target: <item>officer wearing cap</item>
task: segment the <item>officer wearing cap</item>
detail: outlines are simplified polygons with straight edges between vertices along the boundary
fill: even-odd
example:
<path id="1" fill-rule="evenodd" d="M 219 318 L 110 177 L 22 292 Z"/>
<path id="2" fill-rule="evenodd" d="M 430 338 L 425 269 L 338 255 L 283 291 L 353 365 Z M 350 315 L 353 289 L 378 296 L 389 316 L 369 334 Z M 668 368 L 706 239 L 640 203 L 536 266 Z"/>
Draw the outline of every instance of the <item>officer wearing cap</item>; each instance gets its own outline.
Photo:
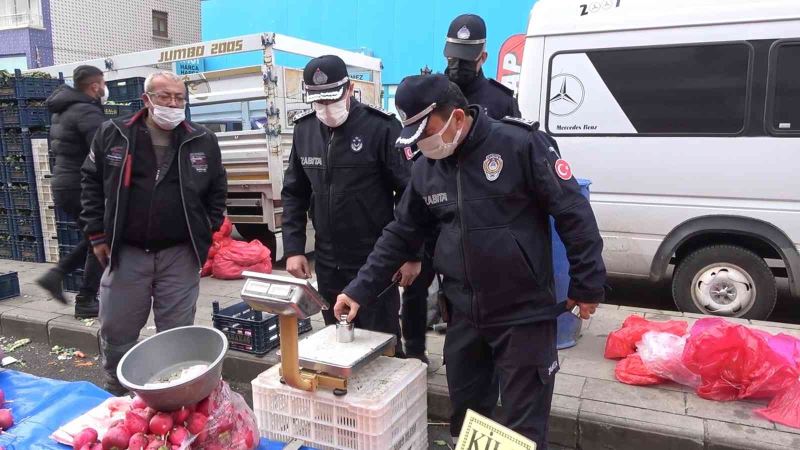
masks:
<path id="1" fill-rule="evenodd" d="M 447 59 L 447 68 L 445 72 L 451 80 L 458 85 L 470 104 L 477 104 L 482 106 L 490 117 L 498 120 L 506 116 L 521 117 L 517 102 L 511 89 L 493 79 L 487 79 L 484 75 L 482 67 L 486 60 L 488 55 L 486 51 L 486 26 L 484 21 L 480 16 L 472 14 L 464 14 L 457 17 L 452 21 L 448 30 L 444 51 L 444 55 Z"/>
<path id="2" fill-rule="evenodd" d="M 392 273 L 423 241 L 428 231 L 440 226 L 433 266 L 442 276 L 449 320 L 444 349 L 449 392 L 453 408 L 451 435 L 458 436 L 467 408 L 492 418 L 535 441 L 540 449 L 547 448 L 547 427 L 555 374 L 559 368 L 556 347 L 556 317 L 565 310 L 565 304 L 555 302 L 549 217 L 554 217 L 558 232 L 567 249 L 571 279 L 566 306 L 567 310 L 578 304 L 582 318 L 588 319 L 604 296 L 605 270 L 601 255 L 602 242 L 590 204 L 583 196 L 567 162 L 561 159 L 555 140 L 539 130 L 537 124 L 514 118 L 490 119 L 479 105 L 469 105 L 457 86 L 444 75 L 426 75 L 404 78 L 396 93 L 396 104 L 404 125 L 397 142 L 398 147 L 416 144 L 424 156 L 413 165 L 410 183 L 396 209 L 394 221 L 387 226 L 364 267 L 336 300 L 335 313 L 357 316 L 363 308 L 374 308 L 374 293 L 382 288 L 381 281 Z M 503 401 L 502 411 L 493 415 L 498 383 L 492 381 L 496 372 Z"/>
<path id="3" fill-rule="evenodd" d="M 353 279 L 371 251 L 384 226 L 392 220 L 394 207 L 409 181 L 409 164 L 394 145 L 402 126 L 393 115 L 361 103 L 353 97 L 354 84 L 350 81 L 344 61 L 333 54 L 312 59 L 304 69 L 303 78 L 308 101 L 314 109 L 295 118 L 292 149 L 282 191 L 283 213 L 282 233 L 287 269 L 294 277 L 311 278 L 309 262 L 305 256 L 307 214 L 311 215 L 315 231 L 316 274 L 320 293 L 332 304 L 340 291 Z M 399 292 L 393 281 L 402 286 L 408 286 L 420 271 L 419 257 L 410 257 L 400 270 L 382 279 L 382 299 L 356 320 L 356 327 L 395 334 L 400 342 L 398 311 L 400 306 Z M 326 325 L 337 322 L 331 311 L 323 311 Z"/>

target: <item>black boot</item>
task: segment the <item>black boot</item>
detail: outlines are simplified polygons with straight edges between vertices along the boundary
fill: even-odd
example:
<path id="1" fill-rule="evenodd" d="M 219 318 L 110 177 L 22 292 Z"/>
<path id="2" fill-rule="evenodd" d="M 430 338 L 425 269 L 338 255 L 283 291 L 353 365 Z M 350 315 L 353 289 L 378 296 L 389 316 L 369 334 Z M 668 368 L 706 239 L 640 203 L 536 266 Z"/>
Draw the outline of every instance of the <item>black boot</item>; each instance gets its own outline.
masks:
<path id="1" fill-rule="evenodd" d="M 74 317 L 77 319 L 89 319 L 98 317 L 99 311 L 99 303 L 97 299 L 97 295 L 93 293 L 78 293 L 75 298 L 75 312 Z"/>
<path id="2" fill-rule="evenodd" d="M 44 289 L 55 299 L 62 303 L 67 304 L 67 300 L 64 295 L 62 283 L 63 282 L 64 274 L 61 270 L 57 268 L 51 269 L 41 277 L 36 280 L 37 284 Z"/>
<path id="3" fill-rule="evenodd" d="M 115 376 L 106 375 L 104 383 L 103 389 L 115 396 L 120 397 L 126 395 L 128 391 L 119 381 Z"/>

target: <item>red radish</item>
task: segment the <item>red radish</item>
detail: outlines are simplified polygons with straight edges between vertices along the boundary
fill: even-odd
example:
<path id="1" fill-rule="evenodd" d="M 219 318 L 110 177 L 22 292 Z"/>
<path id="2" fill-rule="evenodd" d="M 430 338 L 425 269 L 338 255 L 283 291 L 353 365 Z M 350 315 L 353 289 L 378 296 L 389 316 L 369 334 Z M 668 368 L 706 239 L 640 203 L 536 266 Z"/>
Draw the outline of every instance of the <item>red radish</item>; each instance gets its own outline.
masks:
<path id="1" fill-rule="evenodd" d="M 92 444 L 85 444 L 78 449 L 79 450 L 92 450 Z"/>
<path id="2" fill-rule="evenodd" d="M 14 425 L 14 421 L 13 416 L 10 409 L 0 409 L 0 431 L 4 431 L 10 429 Z"/>
<path id="3" fill-rule="evenodd" d="M 96 430 L 92 428 L 86 428 L 79 432 L 73 439 L 73 449 L 76 450 L 80 449 L 84 446 L 90 446 L 95 443 L 98 439 L 98 434 Z"/>
<path id="4" fill-rule="evenodd" d="M 178 426 L 173 428 L 169 435 L 169 443 L 174 444 L 180 445 L 190 436 L 186 428 L 182 426 Z"/>
<path id="5" fill-rule="evenodd" d="M 131 438 L 131 434 L 125 426 L 116 426 L 108 430 L 103 437 L 102 442 L 102 446 L 103 450 L 122 450 L 127 449 L 129 442 Z"/>
<path id="6" fill-rule="evenodd" d="M 166 443 L 160 440 L 156 440 L 149 443 L 148 447 L 146 447 L 146 450 L 169 450 Z"/>
<path id="7" fill-rule="evenodd" d="M 131 438 L 128 445 L 128 450 L 145 450 L 149 443 L 149 441 L 143 433 L 135 433 Z"/>
<path id="8" fill-rule="evenodd" d="M 144 409 L 148 407 L 144 400 L 140 397 L 138 395 L 133 398 L 131 405 L 132 410 L 133 409 Z"/>
<path id="9" fill-rule="evenodd" d="M 153 434 L 160 436 L 164 436 L 172 429 L 173 425 L 173 420 L 170 414 L 158 412 L 150 421 L 150 429 Z"/>
<path id="10" fill-rule="evenodd" d="M 253 447 L 254 441 L 253 432 L 252 430 L 248 430 L 245 434 L 245 443 L 248 449 L 254 448 Z"/>
<path id="11" fill-rule="evenodd" d="M 91 450 L 104 450 L 102 444 L 100 443 L 96 443 L 92 445 Z"/>
<path id="12" fill-rule="evenodd" d="M 191 410 L 183 406 L 182 408 L 172 413 L 174 422 L 175 424 L 182 425 L 186 422 L 188 418 L 191 413 Z"/>
<path id="13" fill-rule="evenodd" d="M 187 428 L 191 434 L 200 434 L 206 426 L 208 420 L 207 416 L 199 412 L 193 412 L 189 417 L 187 424 Z"/>
<path id="14" fill-rule="evenodd" d="M 206 416 L 210 416 L 213 409 L 213 405 L 211 399 L 211 397 L 207 397 L 207 398 L 198 403 L 195 411 L 200 413 Z"/>
<path id="15" fill-rule="evenodd" d="M 228 416 L 222 416 L 219 420 L 217 427 L 217 433 L 221 434 L 229 431 L 233 429 L 234 423 L 232 419 Z"/>
<path id="16" fill-rule="evenodd" d="M 135 411 L 127 411 L 125 415 L 125 427 L 129 430 L 131 434 L 141 433 L 144 434 L 148 432 L 148 423 L 145 417 L 139 414 Z"/>

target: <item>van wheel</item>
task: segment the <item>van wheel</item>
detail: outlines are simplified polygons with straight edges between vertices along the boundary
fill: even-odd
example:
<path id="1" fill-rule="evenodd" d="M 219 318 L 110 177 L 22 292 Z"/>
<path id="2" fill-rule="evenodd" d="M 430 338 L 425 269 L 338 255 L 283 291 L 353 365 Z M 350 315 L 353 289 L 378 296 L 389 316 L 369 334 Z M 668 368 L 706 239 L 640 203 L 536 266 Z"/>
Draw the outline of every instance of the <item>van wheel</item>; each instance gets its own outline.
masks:
<path id="1" fill-rule="evenodd" d="M 237 231 L 242 237 L 246 241 L 258 240 L 271 251 L 271 261 L 274 265 L 276 261 L 277 245 L 276 234 L 269 230 L 268 224 L 252 223 L 239 223 L 235 225 Z"/>
<path id="2" fill-rule="evenodd" d="M 768 318 L 776 304 L 777 290 L 775 278 L 764 260 L 749 250 L 735 246 L 721 245 L 703 248 L 692 253 L 680 262 L 674 272 L 672 286 L 673 297 L 679 310 L 689 312 L 721 316 L 763 320 Z"/>

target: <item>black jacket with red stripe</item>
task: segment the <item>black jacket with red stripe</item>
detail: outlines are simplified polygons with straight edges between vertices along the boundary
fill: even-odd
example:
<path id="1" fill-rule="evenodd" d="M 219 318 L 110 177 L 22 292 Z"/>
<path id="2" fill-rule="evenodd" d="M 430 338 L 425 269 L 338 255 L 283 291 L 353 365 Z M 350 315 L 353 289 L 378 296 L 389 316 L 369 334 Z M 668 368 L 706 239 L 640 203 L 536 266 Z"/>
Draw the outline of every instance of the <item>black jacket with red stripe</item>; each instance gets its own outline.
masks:
<path id="1" fill-rule="evenodd" d="M 138 144 L 147 109 L 143 109 L 134 115 L 105 122 L 98 131 L 82 169 L 81 221 L 85 224 L 84 231 L 93 245 L 108 243 L 111 249 L 111 267 L 116 263 L 115 251 L 124 240 L 146 248 L 152 246 L 155 251 L 166 246 L 165 240 L 180 235 L 188 224 L 188 235 L 201 267 L 205 261 L 211 244 L 213 230 L 217 230 L 223 224 L 227 191 L 227 180 L 216 136 L 201 125 L 185 121 L 174 130 L 173 135 L 176 153 L 165 175 L 152 173 L 152 191 L 141 192 L 150 170 L 156 167 L 147 167 L 148 158 L 137 157 L 137 151 L 149 151 L 148 145 Z M 159 197 L 158 187 L 171 179 L 178 182 L 180 200 L 170 197 Z M 173 219 L 157 221 L 158 232 L 153 234 L 153 224 L 149 216 L 142 217 L 143 211 L 149 211 L 152 217 Z M 175 207 L 181 208 L 182 222 L 174 220 Z M 170 198 L 176 201 L 170 206 L 162 203 Z M 150 200 L 150 205 L 141 205 L 144 197 Z M 162 227 L 175 227 L 165 231 Z M 141 231 L 141 226 L 151 227 Z"/>

